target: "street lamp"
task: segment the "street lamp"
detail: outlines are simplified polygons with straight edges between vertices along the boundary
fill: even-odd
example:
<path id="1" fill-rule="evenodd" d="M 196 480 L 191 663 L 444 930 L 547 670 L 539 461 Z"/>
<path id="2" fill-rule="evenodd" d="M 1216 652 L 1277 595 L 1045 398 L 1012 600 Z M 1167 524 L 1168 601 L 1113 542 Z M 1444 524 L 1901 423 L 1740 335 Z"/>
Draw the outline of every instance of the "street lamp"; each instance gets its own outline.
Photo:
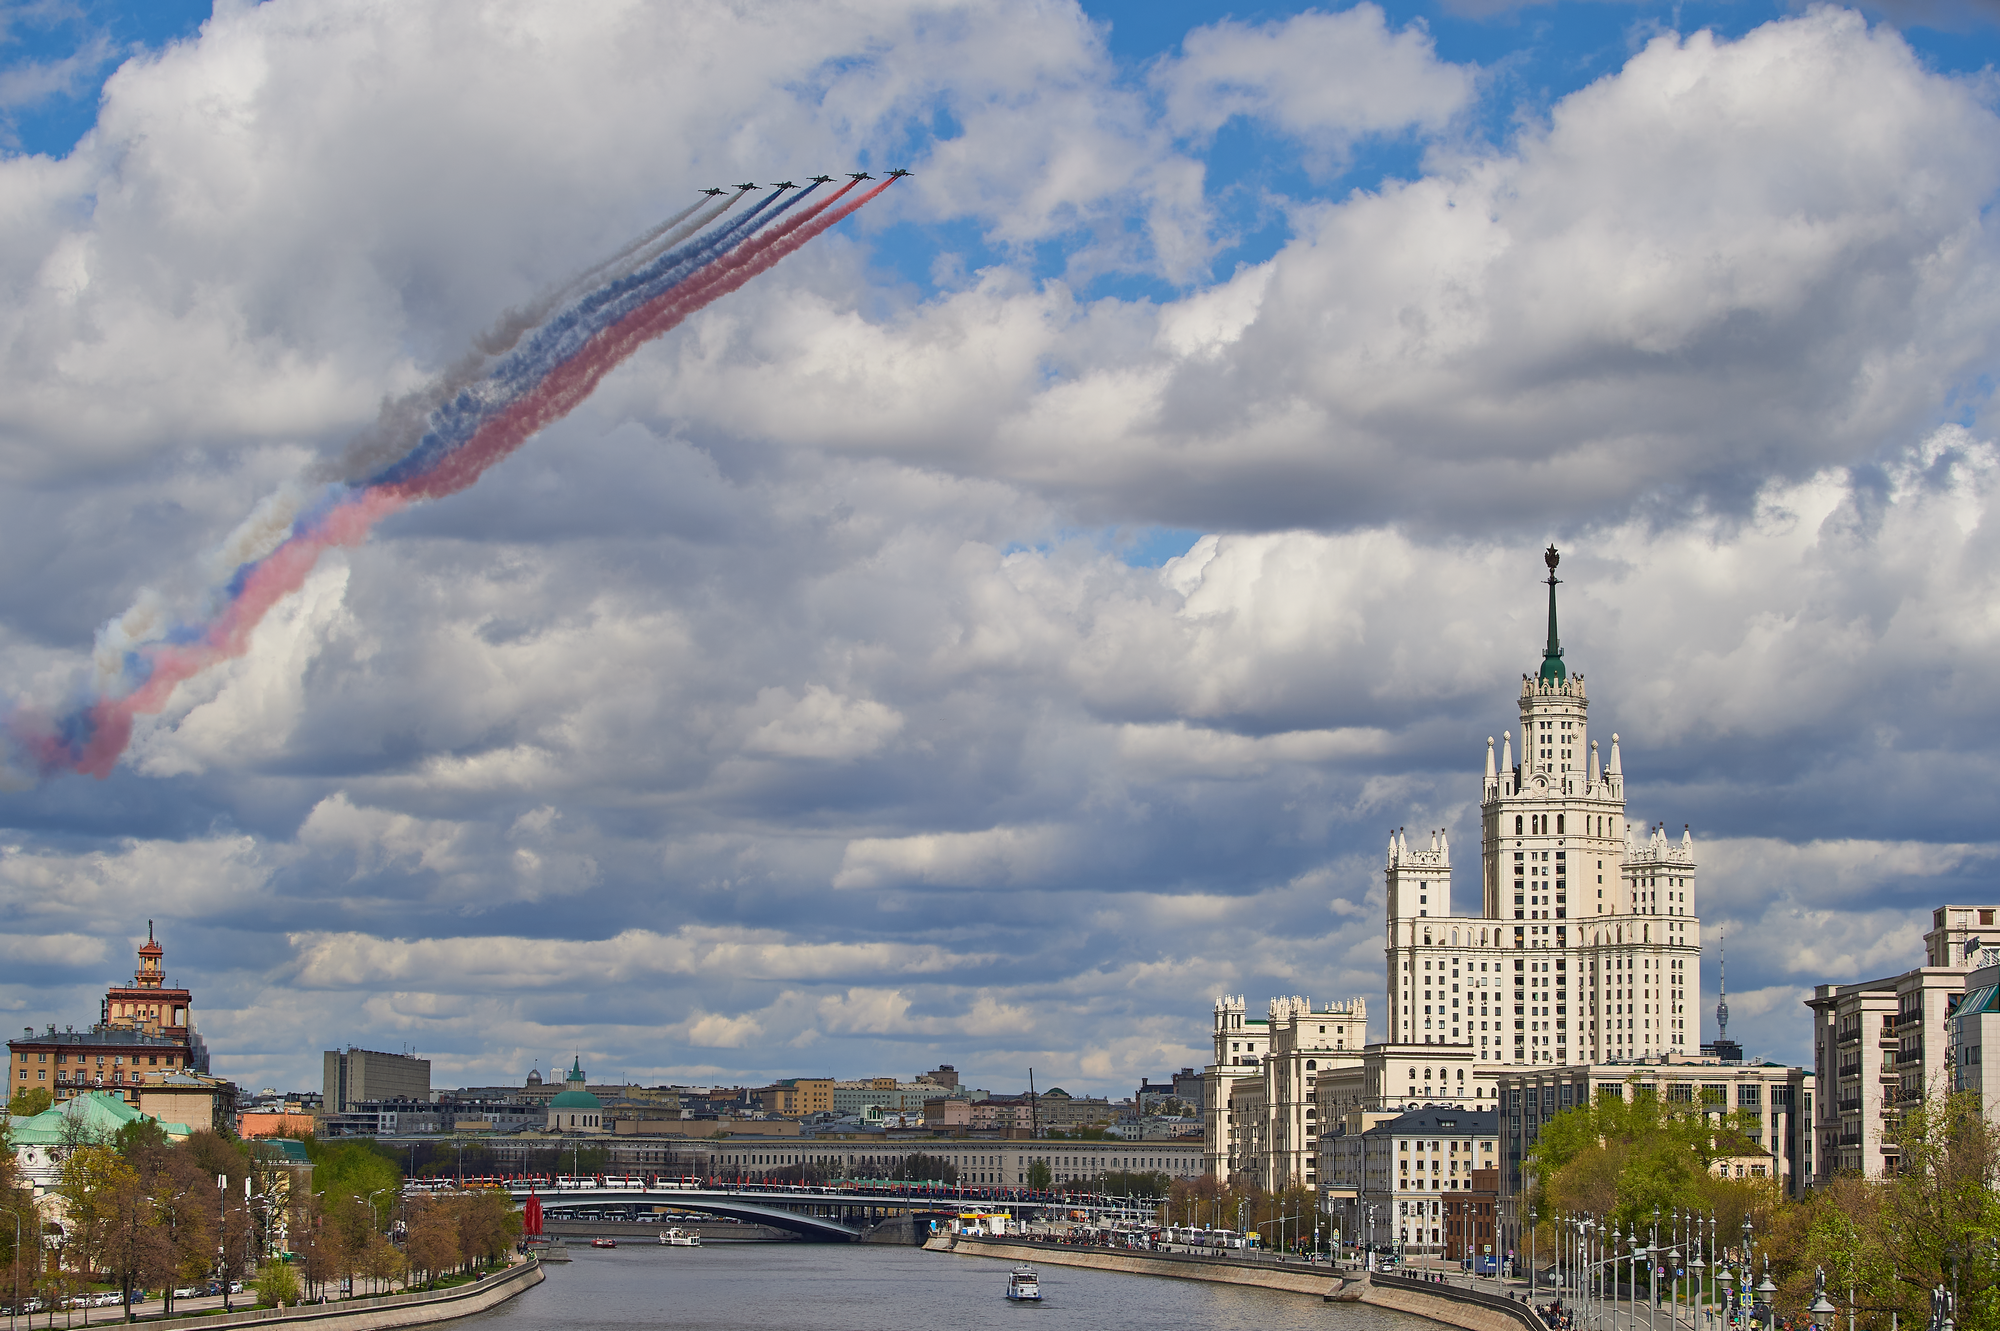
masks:
<path id="1" fill-rule="evenodd" d="M 1806 1310 L 1813 1315 L 1816 1322 L 1828 1316 L 1837 1314 L 1837 1308 L 1827 1296 L 1825 1289 L 1825 1274 L 1823 1268 L 1815 1268 L 1815 1298 Z"/>
<path id="2" fill-rule="evenodd" d="M 1529 1234 L 1530 1240 L 1530 1303 L 1532 1304 L 1537 1291 L 1538 1265 L 1536 1258 L 1536 1230 L 1538 1226 L 1538 1209 L 1531 1205 Z"/>

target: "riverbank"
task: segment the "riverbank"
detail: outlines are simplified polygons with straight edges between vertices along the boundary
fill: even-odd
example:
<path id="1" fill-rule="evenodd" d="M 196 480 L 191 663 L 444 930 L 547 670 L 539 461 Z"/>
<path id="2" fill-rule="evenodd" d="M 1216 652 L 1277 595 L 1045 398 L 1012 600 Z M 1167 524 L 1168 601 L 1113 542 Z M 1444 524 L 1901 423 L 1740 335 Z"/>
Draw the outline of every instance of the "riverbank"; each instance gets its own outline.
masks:
<path id="1" fill-rule="evenodd" d="M 139 1318 L 138 1325 L 156 1324 L 166 1331 L 203 1331 L 207 1328 L 251 1328 L 311 1324 L 315 1331 L 391 1331 L 453 1320 L 497 1307 L 544 1280 L 540 1262 L 528 1259 L 466 1284 L 445 1289 L 354 1298 L 323 1304 L 309 1303 L 283 1309 L 260 1308 L 230 1313 L 215 1313 L 187 1316 Z"/>
<path id="2" fill-rule="evenodd" d="M 1499 1295 L 1404 1277 L 1339 1273 L 1316 1265 L 1241 1261 L 1224 1258 L 961 1236 L 940 1235 L 924 1246 L 929 1251 L 1048 1266 L 1066 1266 L 1195 1281 L 1250 1286 L 1318 1297 L 1325 1301 L 1359 1303 L 1414 1315 L 1469 1331 L 1547 1331 L 1530 1307 Z"/>

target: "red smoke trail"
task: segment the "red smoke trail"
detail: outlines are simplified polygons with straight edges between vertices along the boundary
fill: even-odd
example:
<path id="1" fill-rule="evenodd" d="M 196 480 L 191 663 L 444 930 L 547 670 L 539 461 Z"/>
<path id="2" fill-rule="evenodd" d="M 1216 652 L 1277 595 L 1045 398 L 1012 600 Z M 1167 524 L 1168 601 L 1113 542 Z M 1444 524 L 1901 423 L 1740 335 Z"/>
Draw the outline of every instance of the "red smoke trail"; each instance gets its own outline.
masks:
<path id="1" fill-rule="evenodd" d="M 91 709 L 92 733 L 74 765 L 80 772 L 107 777 L 128 743 L 135 716 L 160 712 L 177 684 L 223 660 L 244 654 L 252 632 L 271 607 L 300 588 L 326 548 L 361 544 L 375 524 L 408 503 L 403 497 L 378 491 L 365 491 L 330 511 L 319 525 L 307 533 L 288 539 L 259 564 L 238 595 L 198 643 L 158 645 L 147 652 L 153 669 L 144 685 L 122 698 L 101 701 Z M 45 740 L 43 758 L 45 764 L 52 755 Z"/>

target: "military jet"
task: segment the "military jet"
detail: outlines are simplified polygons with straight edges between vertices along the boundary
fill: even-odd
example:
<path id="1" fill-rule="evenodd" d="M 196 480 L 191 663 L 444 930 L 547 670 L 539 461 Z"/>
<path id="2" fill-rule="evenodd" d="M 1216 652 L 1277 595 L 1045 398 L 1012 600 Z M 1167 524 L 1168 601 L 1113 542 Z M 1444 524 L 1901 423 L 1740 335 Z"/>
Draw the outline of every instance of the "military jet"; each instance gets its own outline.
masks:
<path id="1" fill-rule="evenodd" d="M 772 188 L 780 190 L 792 189 L 797 188 L 794 182 L 788 180 L 784 181 L 776 182 L 772 185 Z"/>
<path id="2" fill-rule="evenodd" d="M 891 179 L 905 177 L 912 173 L 905 169 L 896 169 L 886 174 Z"/>
<path id="3" fill-rule="evenodd" d="M 720 188 L 708 188 L 698 192 L 711 196 L 718 196 L 724 194 L 726 191 Z"/>
<path id="4" fill-rule="evenodd" d="M 818 175 L 810 178 L 812 182 L 816 184 L 825 183 L 830 183 L 833 177 L 825 175 Z"/>
<path id="5" fill-rule="evenodd" d="M 852 173 L 846 173 L 852 181 L 871 180 L 875 178 L 865 172 L 856 172 Z"/>
<path id="6" fill-rule="evenodd" d="M 736 186 L 739 191 L 748 191 L 753 190 L 757 187 L 755 183 L 743 183 Z"/>

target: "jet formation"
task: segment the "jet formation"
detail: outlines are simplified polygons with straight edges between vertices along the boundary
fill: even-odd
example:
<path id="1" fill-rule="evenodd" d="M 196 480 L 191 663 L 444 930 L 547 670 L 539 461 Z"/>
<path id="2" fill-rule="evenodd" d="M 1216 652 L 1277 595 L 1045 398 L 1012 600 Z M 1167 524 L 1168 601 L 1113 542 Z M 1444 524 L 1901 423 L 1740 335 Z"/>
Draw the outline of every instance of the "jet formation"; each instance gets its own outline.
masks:
<path id="1" fill-rule="evenodd" d="M 784 180 L 771 183 L 770 188 L 782 190 L 799 188 L 793 181 Z M 848 178 L 856 182 L 876 179 L 867 172 L 847 173 Z M 909 170 L 899 168 L 886 173 L 887 178 L 894 179 L 912 175 Z M 830 183 L 835 177 L 824 175 L 817 175 L 809 178 L 812 184 Z M 759 188 L 753 181 L 735 185 L 737 191 L 745 192 Z M 723 188 L 707 188 L 698 192 L 712 196 L 720 195 L 726 192 Z"/>

